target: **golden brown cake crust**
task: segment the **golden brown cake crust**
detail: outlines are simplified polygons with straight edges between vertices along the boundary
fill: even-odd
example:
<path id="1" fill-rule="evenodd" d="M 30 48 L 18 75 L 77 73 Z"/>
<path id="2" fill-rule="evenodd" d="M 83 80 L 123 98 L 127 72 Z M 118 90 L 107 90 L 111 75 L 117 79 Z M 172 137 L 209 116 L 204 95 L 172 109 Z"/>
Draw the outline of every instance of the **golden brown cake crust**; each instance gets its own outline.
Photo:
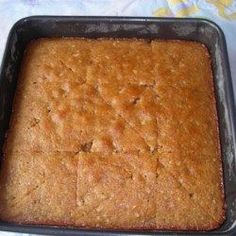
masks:
<path id="1" fill-rule="evenodd" d="M 27 48 L 24 58 L 17 88 L 10 127 L 4 148 L 4 159 L 1 170 L 0 187 L 0 219 L 10 222 L 53 225 L 63 225 L 86 228 L 167 230 L 210 230 L 219 227 L 224 220 L 225 214 L 218 125 L 210 58 L 207 49 L 199 43 L 187 41 L 159 41 L 103 39 L 94 40 L 74 38 L 55 38 L 32 41 Z"/>

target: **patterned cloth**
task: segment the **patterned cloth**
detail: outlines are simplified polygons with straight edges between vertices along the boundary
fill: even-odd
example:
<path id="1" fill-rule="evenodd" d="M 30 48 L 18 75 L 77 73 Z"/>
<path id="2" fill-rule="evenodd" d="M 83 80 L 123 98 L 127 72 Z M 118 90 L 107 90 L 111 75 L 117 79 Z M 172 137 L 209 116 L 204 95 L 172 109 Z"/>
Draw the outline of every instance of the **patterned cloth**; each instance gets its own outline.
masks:
<path id="1" fill-rule="evenodd" d="M 235 94 L 236 94 L 236 48 L 235 44 L 236 36 L 236 0 L 118 0 L 53 0 L 0 0 L 0 61 L 3 54 L 8 33 L 14 23 L 21 18 L 33 15 L 93 15 L 128 16 L 144 16 L 149 17 L 153 16 L 162 17 L 198 17 L 210 19 L 215 22 L 221 27 L 225 34 L 226 38 L 229 56 Z M 21 234 L 0 232 L 0 236 L 16 236 Z"/>

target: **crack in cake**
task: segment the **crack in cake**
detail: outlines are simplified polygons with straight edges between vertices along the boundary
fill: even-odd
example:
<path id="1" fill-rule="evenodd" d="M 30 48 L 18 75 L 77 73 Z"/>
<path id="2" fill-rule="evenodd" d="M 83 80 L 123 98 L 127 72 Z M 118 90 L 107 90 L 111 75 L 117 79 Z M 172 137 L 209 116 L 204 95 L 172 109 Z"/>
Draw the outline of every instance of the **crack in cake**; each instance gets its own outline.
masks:
<path id="1" fill-rule="evenodd" d="M 0 219 L 9 222 L 54 225 L 64 225 L 90 228 L 129 229 L 209 230 L 219 227 L 224 219 L 224 196 L 222 180 L 222 168 L 216 107 L 210 57 L 205 46 L 197 42 L 168 40 L 164 41 L 156 40 L 151 41 L 128 39 L 106 39 L 54 38 L 34 40 L 28 45 L 23 61 L 16 92 L 10 126 L 4 147 L 4 158 L 1 170 L 0 195 Z"/>

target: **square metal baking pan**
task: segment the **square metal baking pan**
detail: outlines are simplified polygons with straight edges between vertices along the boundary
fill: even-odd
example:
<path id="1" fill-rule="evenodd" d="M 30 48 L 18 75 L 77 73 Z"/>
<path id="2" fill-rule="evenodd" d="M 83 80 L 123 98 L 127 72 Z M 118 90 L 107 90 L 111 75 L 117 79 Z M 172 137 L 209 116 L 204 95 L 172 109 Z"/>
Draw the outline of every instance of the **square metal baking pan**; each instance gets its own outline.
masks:
<path id="1" fill-rule="evenodd" d="M 111 17 L 82 17 L 72 16 L 66 17 L 62 16 L 34 16 L 22 19 L 16 23 L 10 31 L 0 72 L 0 146 L 1 150 L 9 124 L 14 94 L 16 87 L 19 70 L 25 47 L 30 40 L 43 37 L 65 37 L 69 36 L 91 38 L 107 37 L 118 38 L 143 38 L 148 40 L 157 39 L 177 39 L 198 41 L 206 45 L 209 50 L 211 55 L 218 112 L 224 174 L 225 197 L 227 206 L 226 213 L 226 219 L 223 225 L 219 229 L 208 232 L 189 232 L 185 231 L 181 232 L 153 231 L 112 231 L 84 229 L 42 226 L 37 226 L 10 224 L 5 222 L 0 222 L 0 230 L 44 234 L 53 235 L 74 235 L 78 234 L 89 235 L 93 234 L 102 235 L 105 233 L 110 234 L 119 234 L 123 233 L 130 234 L 177 234 L 191 234 L 236 235 L 236 163 L 235 122 L 236 118 L 230 73 L 225 39 L 222 30 L 215 24 L 207 20 L 201 19 L 151 18 Z"/>

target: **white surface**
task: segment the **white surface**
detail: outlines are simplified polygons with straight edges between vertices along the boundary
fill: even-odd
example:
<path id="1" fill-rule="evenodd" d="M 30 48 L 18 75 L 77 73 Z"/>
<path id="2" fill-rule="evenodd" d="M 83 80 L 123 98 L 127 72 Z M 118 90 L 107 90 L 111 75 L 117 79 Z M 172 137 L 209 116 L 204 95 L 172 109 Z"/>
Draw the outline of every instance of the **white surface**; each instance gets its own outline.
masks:
<path id="1" fill-rule="evenodd" d="M 32 234 L 26 234 L 14 233 L 4 232 L 0 231 L 0 236 L 32 236 Z"/>
<path id="2" fill-rule="evenodd" d="M 40 0 L 0 0 L 0 61 L 1 61 L 8 33 L 13 24 L 18 20 L 24 17 L 34 15 L 99 15 L 122 16 L 178 16 L 201 17 L 210 19 L 217 23 L 224 31 L 226 38 L 230 62 L 233 81 L 234 91 L 236 91 L 236 8 L 236 0 L 222 0 L 216 1 L 217 5 L 213 4 L 211 0 L 193 0 L 189 1 L 185 0 L 83 0 Z M 0 235 L 5 236 L 15 236 L 20 234 L 0 232 Z"/>

